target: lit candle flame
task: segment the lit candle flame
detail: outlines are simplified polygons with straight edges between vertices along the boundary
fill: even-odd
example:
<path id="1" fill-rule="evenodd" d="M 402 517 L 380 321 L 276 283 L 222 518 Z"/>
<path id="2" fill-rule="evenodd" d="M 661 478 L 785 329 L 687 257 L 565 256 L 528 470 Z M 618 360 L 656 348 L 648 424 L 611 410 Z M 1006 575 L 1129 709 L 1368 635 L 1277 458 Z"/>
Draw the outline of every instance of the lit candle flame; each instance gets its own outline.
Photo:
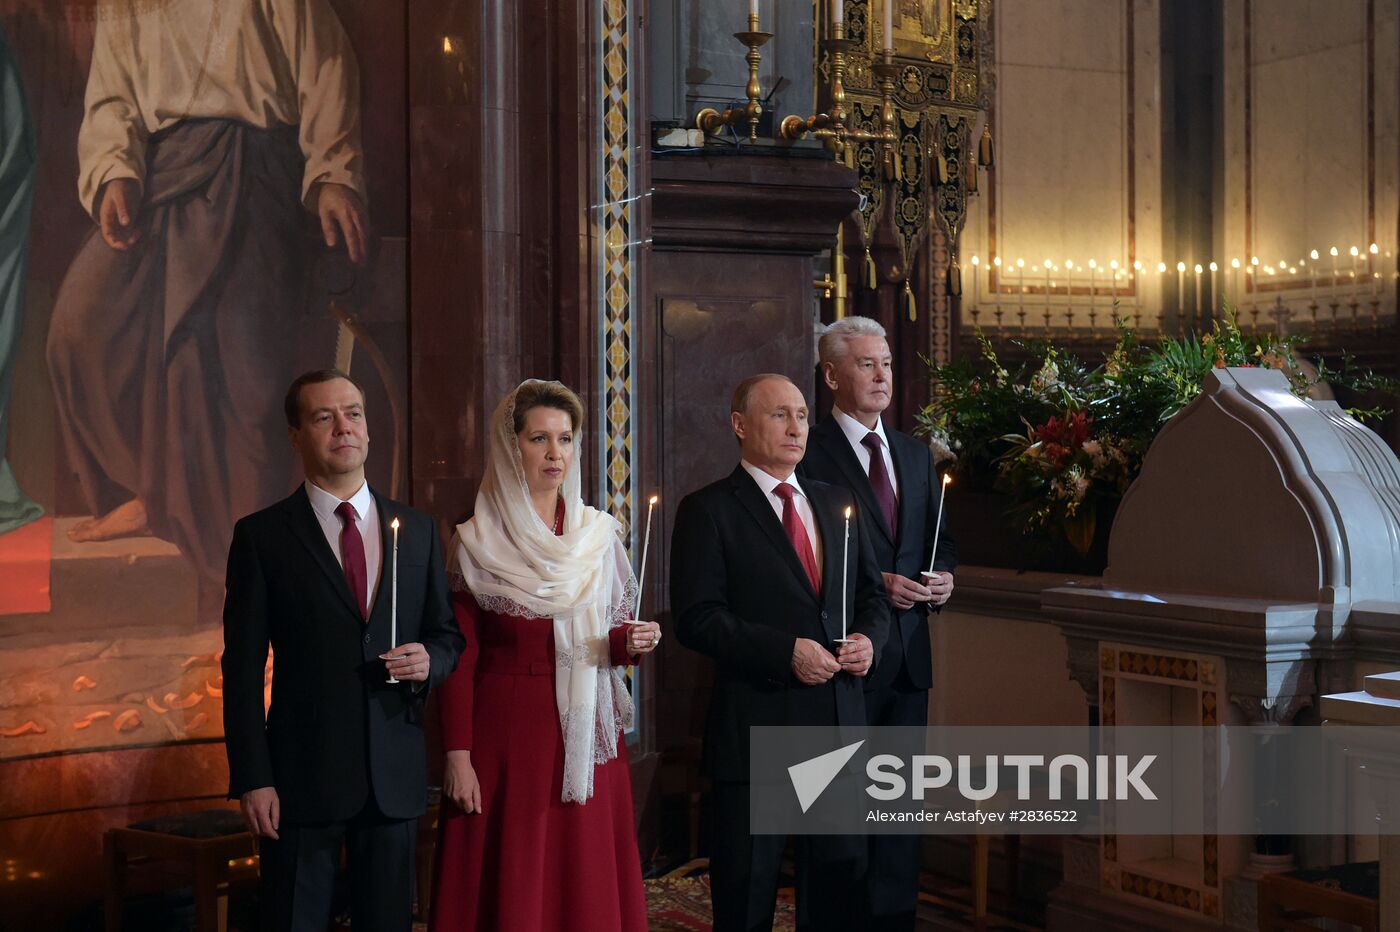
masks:
<path id="1" fill-rule="evenodd" d="M 397 530 L 400 526 L 399 518 L 395 517 L 391 522 L 391 529 Z"/>
<path id="2" fill-rule="evenodd" d="M 848 506 L 845 510 L 844 515 L 847 521 L 851 518 L 852 508 Z"/>
<path id="3" fill-rule="evenodd" d="M 649 498 L 649 507 L 655 505 L 658 500 L 658 496 L 654 495 Z"/>
<path id="4" fill-rule="evenodd" d="M 942 484 L 946 486 L 952 483 L 953 479 L 951 473 L 944 473 L 942 480 Z"/>

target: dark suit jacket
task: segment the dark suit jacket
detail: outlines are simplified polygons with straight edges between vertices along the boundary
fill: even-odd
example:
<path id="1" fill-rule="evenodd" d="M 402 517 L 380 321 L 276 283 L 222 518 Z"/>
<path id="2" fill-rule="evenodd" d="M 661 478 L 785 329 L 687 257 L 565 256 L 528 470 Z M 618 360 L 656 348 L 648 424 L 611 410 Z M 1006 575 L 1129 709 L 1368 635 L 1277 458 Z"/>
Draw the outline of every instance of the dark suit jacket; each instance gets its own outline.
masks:
<path id="1" fill-rule="evenodd" d="M 800 480 L 810 478 L 845 487 L 855 493 L 858 508 L 868 517 L 875 557 L 881 571 L 902 575 L 917 580 L 927 567 L 935 526 L 942 520 L 934 569 L 950 572 L 957 567 L 957 547 L 947 528 L 946 516 L 939 515 L 939 478 L 927 445 L 906 434 L 885 427 L 899 490 L 898 530 L 892 535 L 872 490 L 869 478 L 833 415 L 828 417 L 810 431 L 807 452 L 798 470 Z M 892 607 L 895 622 L 877 671 L 866 681 L 867 690 L 891 684 L 903 667 L 915 688 L 928 689 L 932 682 L 931 647 L 927 623 L 928 605 L 918 604 L 904 612 Z"/>
<path id="2" fill-rule="evenodd" d="M 715 660 L 715 679 L 705 736 L 705 769 L 714 780 L 748 782 L 750 726 L 866 724 L 861 678 L 841 672 L 823 685 L 804 686 L 791 670 L 795 640 L 804 636 L 831 648 L 841 634 L 841 601 L 843 510 L 853 502 L 848 490 L 809 480 L 799 480 L 812 506 L 822 544 L 822 593 L 814 590 L 773 508 L 752 478 L 739 466 L 730 476 L 687 496 L 678 507 L 672 541 L 670 597 L 679 642 Z M 848 632 L 869 636 L 878 659 L 889 625 L 888 603 L 871 548 L 866 522 L 853 519 L 848 560 Z"/>
<path id="3" fill-rule="evenodd" d="M 287 499 L 241 520 L 235 526 L 227 567 L 223 657 L 225 730 L 232 799 L 254 788 L 273 786 L 278 790 L 282 818 L 294 822 L 342 821 L 360 812 L 370 794 L 386 817 L 405 819 L 422 815 L 426 806 L 426 764 L 421 708 L 429 690 L 451 674 L 465 644 L 450 607 L 437 529 L 429 516 L 376 494 L 383 543 L 380 581 L 368 623 L 362 618 L 303 486 Z M 430 654 L 430 678 L 425 689 L 413 683 L 388 684 L 382 654 L 390 648 L 392 548 L 390 520 L 400 519 L 398 571 L 398 643 L 421 642 Z M 264 720 L 264 671 L 270 644 L 275 658 L 271 706 Z"/>

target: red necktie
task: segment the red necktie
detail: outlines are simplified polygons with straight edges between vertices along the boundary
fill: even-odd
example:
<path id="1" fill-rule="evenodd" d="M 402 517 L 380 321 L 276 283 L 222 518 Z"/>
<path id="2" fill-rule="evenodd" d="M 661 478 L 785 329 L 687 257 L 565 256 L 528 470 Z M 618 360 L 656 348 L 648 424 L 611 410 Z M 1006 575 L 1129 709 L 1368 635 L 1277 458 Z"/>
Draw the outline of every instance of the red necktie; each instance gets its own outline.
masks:
<path id="1" fill-rule="evenodd" d="M 357 515 L 353 506 L 348 502 L 342 502 L 335 511 L 343 523 L 340 539 L 343 572 L 351 592 L 360 608 L 363 617 L 367 619 L 368 615 L 367 594 L 367 571 L 364 544 L 356 523 Z"/>
<path id="2" fill-rule="evenodd" d="M 796 490 L 788 483 L 779 483 L 773 493 L 783 500 L 782 525 L 808 576 L 814 591 L 820 593 L 821 589 L 821 575 L 815 559 L 809 536 L 793 501 Z"/>
<path id="3" fill-rule="evenodd" d="M 871 431 L 863 438 L 862 443 L 870 452 L 869 478 L 873 492 L 881 508 L 892 536 L 896 534 L 898 517 L 896 497 L 882 451 L 882 442 L 878 433 Z"/>

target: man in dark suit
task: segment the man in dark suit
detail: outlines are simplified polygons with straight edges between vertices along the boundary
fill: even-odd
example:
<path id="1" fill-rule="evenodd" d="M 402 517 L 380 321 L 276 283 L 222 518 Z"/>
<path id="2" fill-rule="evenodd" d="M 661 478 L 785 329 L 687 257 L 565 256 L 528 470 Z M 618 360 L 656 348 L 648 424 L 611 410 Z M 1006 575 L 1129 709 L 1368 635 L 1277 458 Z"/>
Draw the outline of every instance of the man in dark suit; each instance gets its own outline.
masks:
<path id="1" fill-rule="evenodd" d="M 891 400 L 891 355 L 882 325 L 865 317 L 847 317 L 831 325 L 819 340 L 818 352 L 822 376 L 836 398 L 832 415 L 812 429 L 809 450 L 799 469 L 801 477 L 840 485 L 853 493 L 862 512 L 871 516 L 873 548 L 894 613 L 892 628 L 874 672 L 864 683 L 867 716 L 871 726 L 927 726 L 932 667 L 927 615 L 946 602 L 952 591 L 957 551 L 940 510 L 940 481 L 927 445 L 906 434 L 885 427 L 879 419 Z M 871 837 L 864 930 L 912 930 L 915 926 L 921 841 L 918 835 L 877 835 Z M 941 521 L 932 578 L 925 577 L 936 528 Z"/>
<path id="2" fill-rule="evenodd" d="M 368 444 L 363 393 L 344 373 L 324 369 L 298 377 L 288 392 L 285 407 L 292 444 L 301 455 L 307 482 L 286 500 L 236 522 L 228 561 L 224 618 L 223 690 L 231 798 L 239 799 L 249 830 L 260 838 L 265 928 L 324 931 L 330 918 L 334 885 L 344 844 L 351 876 L 351 918 L 356 929 L 410 930 L 416 821 L 426 809 L 426 763 L 421 711 L 429 690 L 451 674 L 465 644 L 450 607 L 438 535 L 432 518 L 371 492 L 363 476 Z M 269 645 L 274 653 L 271 704 L 264 719 L 264 681 Z M 397 641 L 390 643 L 396 590 Z"/>
<path id="3" fill-rule="evenodd" d="M 784 836 L 750 834 L 749 727 L 756 726 L 865 724 L 862 683 L 884 644 L 890 617 L 865 522 L 857 511 L 846 566 L 849 596 L 842 605 L 844 511 L 854 503 L 849 491 L 793 476 L 807 444 L 807 405 L 799 389 L 784 376 L 762 375 L 741 383 L 732 402 L 731 424 L 740 442 L 741 463 L 731 475 L 686 497 L 678 507 L 672 545 L 671 598 L 679 642 L 714 659 L 715 678 L 705 737 L 704 764 L 712 786 L 711 888 L 716 932 L 771 929 Z M 799 928 L 851 930 L 865 863 L 863 839 L 804 836 L 796 839 Z M 840 644 L 843 610 L 850 620 L 848 643 Z"/>

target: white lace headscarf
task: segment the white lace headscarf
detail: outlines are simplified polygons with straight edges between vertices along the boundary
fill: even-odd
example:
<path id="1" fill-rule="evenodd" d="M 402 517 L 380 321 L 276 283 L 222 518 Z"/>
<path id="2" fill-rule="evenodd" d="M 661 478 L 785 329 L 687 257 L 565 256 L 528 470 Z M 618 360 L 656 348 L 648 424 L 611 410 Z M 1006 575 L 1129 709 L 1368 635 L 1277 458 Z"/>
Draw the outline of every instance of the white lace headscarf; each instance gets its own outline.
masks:
<path id="1" fill-rule="evenodd" d="M 563 801 L 583 803 L 594 794 L 594 767 L 616 757 L 618 731 L 631 726 L 633 706 L 620 669 L 610 666 L 609 631 L 631 616 L 637 586 L 620 536 L 621 526 L 612 516 L 582 503 L 578 464 L 570 464 L 560 491 L 564 506 L 563 534 L 558 535 L 540 519 L 530 497 L 514 427 L 515 401 L 523 387 L 545 383 L 528 379 L 502 401 L 493 416 L 489 458 L 471 519 L 457 527 L 456 557 L 463 584 L 483 610 L 499 614 L 552 619 L 556 652 L 555 689 L 564 743 Z"/>

